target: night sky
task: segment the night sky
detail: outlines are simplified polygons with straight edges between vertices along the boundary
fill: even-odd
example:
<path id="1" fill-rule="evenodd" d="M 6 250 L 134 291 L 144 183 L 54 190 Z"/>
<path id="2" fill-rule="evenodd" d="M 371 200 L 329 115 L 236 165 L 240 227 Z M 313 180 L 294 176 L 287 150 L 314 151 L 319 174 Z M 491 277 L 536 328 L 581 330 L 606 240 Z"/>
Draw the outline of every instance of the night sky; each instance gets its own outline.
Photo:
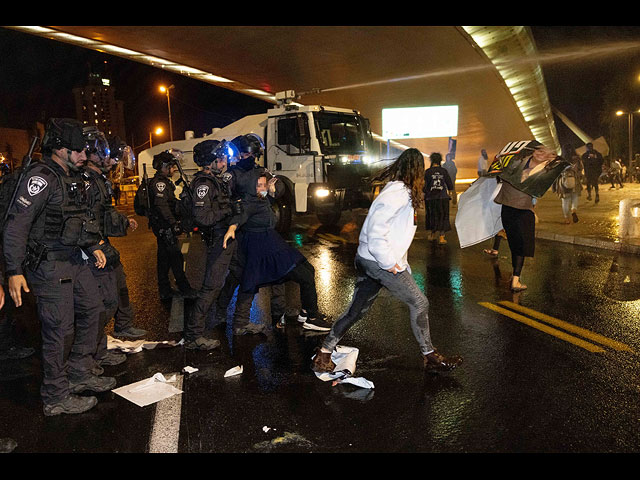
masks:
<path id="1" fill-rule="evenodd" d="M 183 138 L 184 130 L 194 130 L 196 136 L 202 136 L 215 127 L 222 127 L 245 115 L 264 112 L 271 104 L 260 100 L 121 58 L 7 29 L 0 28 L 0 127 L 28 128 L 36 121 L 44 122 L 50 117 L 75 117 L 72 88 L 84 85 L 90 70 L 103 74 L 111 79 L 116 91 L 116 99 L 125 100 L 125 120 L 128 142 L 137 146 L 148 140 L 148 132 L 157 125 L 163 125 L 167 133 L 166 138 L 157 141 L 168 141 L 168 120 L 166 96 L 156 91 L 159 84 L 175 84 L 171 99 L 174 138 Z M 543 63 L 542 67 L 551 103 L 594 138 L 607 134 L 600 126 L 603 109 L 603 93 L 614 74 L 635 79 L 635 84 L 630 83 L 629 90 L 637 90 L 636 98 L 640 99 L 640 48 L 631 53 L 570 62 Z M 640 27 L 565 26 L 533 26 L 532 31 L 540 52 L 575 49 L 588 45 L 596 46 L 622 40 L 640 42 Z M 556 126 L 562 143 L 568 142 L 580 145 L 576 137 L 556 117 Z"/>

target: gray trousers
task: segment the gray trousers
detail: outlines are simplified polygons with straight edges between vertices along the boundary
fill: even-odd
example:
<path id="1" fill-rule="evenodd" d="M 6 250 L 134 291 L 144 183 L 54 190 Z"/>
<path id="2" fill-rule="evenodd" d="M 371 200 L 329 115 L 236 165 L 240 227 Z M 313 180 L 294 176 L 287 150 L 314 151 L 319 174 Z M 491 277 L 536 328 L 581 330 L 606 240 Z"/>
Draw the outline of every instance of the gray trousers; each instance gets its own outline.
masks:
<path id="1" fill-rule="evenodd" d="M 429 328 L 428 309 L 429 305 L 428 300 L 418 286 L 410 273 L 406 270 L 400 273 L 394 274 L 379 267 L 376 262 L 364 259 L 356 254 L 355 265 L 358 273 L 352 300 L 349 307 L 336 321 L 323 343 L 322 348 L 332 351 L 346 333 L 369 309 L 383 287 L 387 288 L 392 295 L 406 304 L 409 308 L 411 328 L 423 355 L 432 352 L 434 348 L 431 341 Z"/>
<path id="2" fill-rule="evenodd" d="M 69 378 L 75 381 L 82 380 L 88 376 L 94 363 L 93 356 L 96 350 L 96 343 L 100 314 L 103 309 L 102 299 L 95 279 L 87 265 L 58 260 L 52 261 L 44 260 L 35 272 L 27 271 L 28 281 L 36 298 L 38 314 L 41 324 L 42 342 L 43 378 L 41 393 L 44 404 L 50 404 L 63 400 L 69 393 Z"/>

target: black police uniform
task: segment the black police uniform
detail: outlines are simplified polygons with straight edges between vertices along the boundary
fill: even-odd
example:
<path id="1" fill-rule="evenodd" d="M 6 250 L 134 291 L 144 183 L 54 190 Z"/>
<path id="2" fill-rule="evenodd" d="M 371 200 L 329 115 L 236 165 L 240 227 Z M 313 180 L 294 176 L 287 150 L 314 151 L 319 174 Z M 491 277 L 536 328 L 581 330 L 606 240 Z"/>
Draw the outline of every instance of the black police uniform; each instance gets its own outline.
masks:
<path id="1" fill-rule="evenodd" d="M 254 158 L 240 160 L 240 161 L 228 170 L 231 176 L 232 200 L 246 202 L 256 195 L 257 180 L 265 173 L 268 180 L 274 177 L 267 169 L 256 164 Z M 217 302 L 216 309 L 216 316 L 219 321 L 226 320 L 226 313 L 235 291 L 241 281 L 246 259 L 240 249 L 236 248 L 229 267 L 229 272 Z M 243 292 L 239 288 L 237 296 L 234 315 L 234 328 L 241 329 L 250 323 L 250 311 L 254 296 L 252 293 Z M 285 312 L 286 308 L 284 290 L 284 284 L 272 285 L 271 308 L 271 317 L 280 318 Z M 275 198 L 282 196 L 285 191 L 285 185 L 279 180 L 275 185 L 276 189 Z M 240 243 L 242 238 L 242 227 L 236 233 L 236 243 Z"/>
<path id="2" fill-rule="evenodd" d="M 71 387 L 90 378 L 102 304 L 96 281 L 89 268 L 88 261 L 93 262 L 92 252 L 97 248 L 100 235 L 88 209 L 84 180 L 75 172 L 66 173 L 62 167 L 45 155 L 43 162 L 32 166 L 19 186 L 15 202 L 11 205 L 4 231 L 3 242 L 7 276 L 19 274 L 25 275 L 28 283 L 35 296 L 42 333 L 43 382 L 41 388 L 41 395 L 45 405 L 61 402 L 71 393 Z"/>
<path id="3" fill-rule="evenodd" d="M 106 324 L 115 316 L 121 302 L 120 297 L 122 295 L 120 286 L 124 281 L 125 276 L 118 251 L 109 241 L 109 236 L 119 237 L 126 235 L 129 222 L 127 217 L 116 211 L 112 204 L 113 192 L 110 182 L 105 175 L 88 167 L 82 174 L 86 181 L 89 205 L 99 225 L 100 231 L 104 241 L 101 248 L 105 254 L 107 262 L 104 268 L 97 268 L 92 262 L 90 266 L 91 270 L 97 281 L 103 297 L 104 309 L 101 315 L 95 359 L 100 364 L 107 364 L 111 361 L 120 361 L 123 359 L 115 358 L 108 360 L 107 339 L 105 331 Z M 122 330 L 122 326 L 116 321 L 114 331 Z M 126 295 L 126 302 L 128 306 L 128 289 Z"/>
<path id="4" fill-rule="evenodd" d="M 223 240 L 228 227 L 232 212 L 231 203 L 230 175 L 217 173 L 211 174 L 201 171 L 195 174 L 191 186 L 194 197 L 193 208 L 193 218 L 207 246 L 205 277 L 191 315 L 186 324 L 184 334 L 186 342 L 194 341 L 203 335 L 207 314 L 213 303 L 218 297 L 224 283 L 225 277 L 235 250 L 235 242 L 228 242 L 227 249 L 223 248 Z"/>
<path id="5" fill-rule="evenodd" d="M 184 258 L 179 245 L 177 236 L 181 233 L 176 215 L 177 200 L 175 193 L 176 187 L 170 178 L 159 169 L 149 183 L 149 193 L 151 204 L 151 211 L 149 217 L 151 228 L 157 240 L 157 276 L 159 292 L 162 298 L 170 297 L 172 292 L 169 277 L 169 269 L 173 272 L 177 285 L 181 292 L 190 294 L 193 292 L 184 272 Z"/>

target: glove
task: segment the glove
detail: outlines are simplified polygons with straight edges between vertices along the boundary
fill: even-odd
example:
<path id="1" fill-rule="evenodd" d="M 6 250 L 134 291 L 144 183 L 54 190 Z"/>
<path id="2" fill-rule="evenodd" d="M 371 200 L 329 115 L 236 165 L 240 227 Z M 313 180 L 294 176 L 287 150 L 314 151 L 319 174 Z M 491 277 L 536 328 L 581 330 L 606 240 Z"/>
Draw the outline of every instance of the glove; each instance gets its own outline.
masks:
<path id="1" fill-rule="evenodd" d="M 184 232 L 183 231 L 182 227 L 180 222 L 176 222 L 171 228 L 173 232 L 177 237 L 179 235 Z"/>

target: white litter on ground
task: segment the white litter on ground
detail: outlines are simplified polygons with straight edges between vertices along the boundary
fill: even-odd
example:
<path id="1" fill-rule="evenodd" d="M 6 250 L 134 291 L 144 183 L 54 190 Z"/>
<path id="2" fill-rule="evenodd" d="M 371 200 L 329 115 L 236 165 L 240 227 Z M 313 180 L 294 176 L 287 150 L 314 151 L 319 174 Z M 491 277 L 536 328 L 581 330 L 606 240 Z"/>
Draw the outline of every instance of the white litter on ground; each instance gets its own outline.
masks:
<path id="1" fill-rule="evenodd" d="M 114 389 L 112 392 L 142 407 L 155 403 L 178 394 L 183 394 L 182 390 L 176 388 L 170 383 L 174 383 L 178 380 L 175 374 L 167 380 L 162 373 L 156 373 L 154 376 L 137 382 Z"/>
<path id="2" fill-rule="evenodd" d="M 374 389 L 374 383 L 362 377 L 352 377 L 356 369 L 357 358 L 359 353 L 359 349 L 355 347 L 342 346 L 338 345 L 332 353 L 331 357 L 336 366 L 332 372 L 314 372 L 317 377 L 323 381 L 332 381 L 335 383 L 349 383 L 361 388 Z"/>

